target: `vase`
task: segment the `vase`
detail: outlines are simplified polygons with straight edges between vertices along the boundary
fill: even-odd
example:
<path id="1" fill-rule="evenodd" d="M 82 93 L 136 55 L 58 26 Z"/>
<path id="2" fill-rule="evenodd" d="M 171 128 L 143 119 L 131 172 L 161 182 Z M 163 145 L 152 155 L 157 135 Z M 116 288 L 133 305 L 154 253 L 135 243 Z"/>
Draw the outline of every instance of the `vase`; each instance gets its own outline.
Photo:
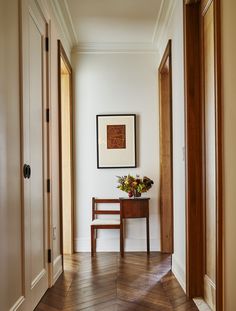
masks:
<path id="1" fill-rule="evenodd" d="M 135 192 L 134 190 L 134 197 L 136 198 L 141 197 L 141 193 L 136 190 Z"/>
<path id="2" fill-rule="evenodd" d="M 131 191 L 128 192 L 128 197 L 130 198 L 135 194 Z"/>

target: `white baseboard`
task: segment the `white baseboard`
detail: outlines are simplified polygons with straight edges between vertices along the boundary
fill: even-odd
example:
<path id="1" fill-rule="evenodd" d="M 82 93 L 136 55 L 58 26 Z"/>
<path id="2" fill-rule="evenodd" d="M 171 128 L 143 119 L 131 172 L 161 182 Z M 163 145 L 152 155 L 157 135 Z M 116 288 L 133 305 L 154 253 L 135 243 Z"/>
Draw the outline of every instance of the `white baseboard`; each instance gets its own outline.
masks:
<path id="1" fill-rule="evenodd" d="M 186 294 L 186 280 L 185 267 L 181 266 L 181 265 L 177 259 L 176 258 L 174 254 L 172 257 L 172 271 L 178 281 Z"/>
<path id="2" fill-rule="evenodd" d="M 19 310 L 22 304 L 25 300 L 25 297 L 24 296 L 20 296 L 19 298 L 15 303 L 9 310 L 10 311 L 15 311 Z"/>
<path id="3" fill-rule="evenodd" d="M 194 298 L 193 300 L 197 307 L 199 311 L 212 311 L 205 301 L 201 298 Z"/>
<path id="4" fill-rule="evenodd" d="M 53 262 L 53 284 L 55 284 L 55 283 L 63 271 L 62 268 L 62 255 L 58 255 L 60 256 L 57 256 Z"/>
<path id="5" fill-rule="evenodd" d="M 120 250 L 119 238 L 112 238 L 114 239 L 106 238 L 98 238 L 97 241 L 97 251 L 104 252 L 119 252 Z M 146 251 L 146 239 L 132 239 L 129 238 L 125 239 L 125 251 Z M 91 248 L 90 247 L 90 239 L 88 238 L 78 238 L 74 240 L 75 251 L 78 252 L 90 252 Z M 160 243 L 158 239 L 150 239 L 150 250 L 153 251 L 160 251 Z"/>
<path id="6" fill-rule="evenodd" d="M 206 302 L 212 310 L 215 310 L 216 292 L 216 287 L 213 281 L 206 275 L 204 277 L 204 297 Z"/>

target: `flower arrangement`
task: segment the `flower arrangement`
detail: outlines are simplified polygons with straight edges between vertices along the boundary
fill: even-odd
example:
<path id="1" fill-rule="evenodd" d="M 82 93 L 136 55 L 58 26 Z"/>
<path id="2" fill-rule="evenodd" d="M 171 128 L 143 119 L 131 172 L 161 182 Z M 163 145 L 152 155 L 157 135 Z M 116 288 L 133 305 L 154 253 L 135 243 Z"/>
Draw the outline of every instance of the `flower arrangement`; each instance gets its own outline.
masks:
<path id="1" fill-rule="evenodd" d="M 118 184 L 117 188 L 125 192 L 127 192 L 129 197 L 135 196 L 136 197 L 142 196 L 141 195 L 141 193 L 147 192 L 152 186 L 154 183 L 151 179 L 145 176 L 142 178 L 141 178 L 138 176 L 134 177 L 130 175 L 126 175 L 128 176 L 117 176 L 119 185 Z"/>

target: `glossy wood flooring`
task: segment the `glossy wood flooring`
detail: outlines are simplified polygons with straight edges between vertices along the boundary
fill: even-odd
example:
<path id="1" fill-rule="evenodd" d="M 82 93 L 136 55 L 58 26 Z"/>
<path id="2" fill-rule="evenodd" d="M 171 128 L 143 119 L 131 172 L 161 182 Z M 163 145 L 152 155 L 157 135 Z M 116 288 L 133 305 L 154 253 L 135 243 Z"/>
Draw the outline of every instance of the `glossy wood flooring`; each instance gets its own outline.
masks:
<path id="1" fill-rule="evenodd" d="M 95 258 L 91 258 L 90 253 L 79 253 L 72 256 L 65 256 L 65 271 L 58 280 L 53 288 L 49 289 L 35 310 L 40 311 L 60 311 L 58 310 L 73 311 L 79 310 L 88 311 L 147 311 L 158 310 L 192 311 L 197 309 L 192 300 L 188 300 L 183 291 L 170 270 L 171 266 L 171 256 L 154 252 L 148 256 L 146 253 L 125 253 L 124 258 L 120 258 L 119 253 L 97 253 Z"/>

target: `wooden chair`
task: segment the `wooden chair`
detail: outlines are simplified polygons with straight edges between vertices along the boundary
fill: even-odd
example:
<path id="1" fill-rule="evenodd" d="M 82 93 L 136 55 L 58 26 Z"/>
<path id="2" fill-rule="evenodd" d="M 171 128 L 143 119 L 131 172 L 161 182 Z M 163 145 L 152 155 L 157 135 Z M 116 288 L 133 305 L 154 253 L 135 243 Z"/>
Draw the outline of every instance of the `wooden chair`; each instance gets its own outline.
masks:
<path id="1" fill-rule="evenodd" d="M 113 218 L 102 218 L 97 218 L 98 215 L 120 215 L 120 209 L 118 210 L 110 210 L 100 209 L 98 208 L 98 204 L 120 204 L 120 200 L 118 199 L 97 199 L 93 197 L 92 200 L 92 212 L 91 233 L 91 257 L 92 255 L 93 257 L 96 252 L 96 234 L 98 229 L 119 229 L 120 231 L 120 249 L 122 252 L 123 248 L 123 232 L 121 224 L 121 219 Z"/>

